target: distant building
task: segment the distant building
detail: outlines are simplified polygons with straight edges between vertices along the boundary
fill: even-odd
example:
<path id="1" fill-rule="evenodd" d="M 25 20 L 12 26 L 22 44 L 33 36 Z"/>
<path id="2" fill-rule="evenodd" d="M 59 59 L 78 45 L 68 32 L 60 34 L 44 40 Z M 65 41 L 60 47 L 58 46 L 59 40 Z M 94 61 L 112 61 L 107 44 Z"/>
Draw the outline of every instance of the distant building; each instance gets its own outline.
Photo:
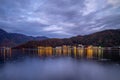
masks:
<path id="1" fill-rule="evenodd" d="M 56 47 L 55 50 L 55 54 L 58 55 L 62 55 L 62 47 Z"/>
<path id="2" fill-rule="evenodd" d="M 68 53 L 68 47 L 65 45 L 62 46 L 63 55 L 67 55 Z"/>
<path id="3" fill-rule="evenodd" d="M 79 43 L 78 47 L 83 48 L 84 48 L 84 45 L 80 44 Z"/>

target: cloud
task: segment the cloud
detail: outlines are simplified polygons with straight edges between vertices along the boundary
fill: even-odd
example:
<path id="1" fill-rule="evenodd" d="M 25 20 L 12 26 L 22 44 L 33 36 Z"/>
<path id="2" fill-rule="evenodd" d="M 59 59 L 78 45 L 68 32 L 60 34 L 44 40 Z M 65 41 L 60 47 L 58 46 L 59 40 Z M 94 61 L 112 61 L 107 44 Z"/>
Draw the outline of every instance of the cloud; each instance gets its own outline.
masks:
<path id="1" fill-rule="evenodd" d="M 114 6 L 120 6 L 120 0 L 108 0 L 108 3 L 113 5 Z"/>
<path id="2" fill-rule="evenodd" d="M 47 31 L 60 31 L 64 29 L 61 27 L 55 26 L 57 25 L 51 25 L 53 26 L 46 27 L 42 30 Z"/>
<path id="3" fill-rule="evenodd" d="M 92 12 L 96 11 L 97 7 L 97 5 L 96 0 L 85 0 L 85 8 L 83 12 L 83 15 L 87 15 L 91 13 Z"/>
<path id="4" fill-rule="evenodd" d="M 118 6 L 120 1 L 118 0 L 34 0 L 0 0 L 0 28 L 7 30 L 9 32 L 17 32 L 29 35 L 37 36 L 42 35 L 50 37 L 71 37 L 71 36 L 87 34 L 106 29 L 116 28 L 120 28 L 119 26 L 119 22 L 120 20 L 118 17 L 120 14 L 120 7 Z M 104 26 L 102 29 L 101 26 Z"/>

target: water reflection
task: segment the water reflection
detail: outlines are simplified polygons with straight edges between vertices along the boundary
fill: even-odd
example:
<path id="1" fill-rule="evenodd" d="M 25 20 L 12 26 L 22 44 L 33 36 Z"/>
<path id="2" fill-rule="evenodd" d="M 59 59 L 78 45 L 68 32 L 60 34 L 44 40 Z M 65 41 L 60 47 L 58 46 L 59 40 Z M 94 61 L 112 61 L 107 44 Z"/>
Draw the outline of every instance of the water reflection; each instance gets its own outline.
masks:
<path id="1" fill-rule="evenodd" d="M 80 46 L 62 46 L 53 48 L 49 46 L 47 47 L 42 47 L 42 46 L 35 49 L 27 49 L 23 48 L 22 50 L 20 49 L 2 48 L 0 50 L 0 62 L 1 62 L 5 63 L 1 66 L 0 67 L 0 80 L 119 80 L 120 78 L 119 73 L 120 75 L 120 65 L 115 62 L 116 63 L 111 63 L 104 61 L 105 60 L 117 61 L 117 63 L 120 61 L 120 49 L 110 48 L 111 49 L 107 48 L 97 47 L 89 46 L 85 48 Z M 101 62 L 98 62 L 102 60 L 102 64 Z"/>
<path id="2" fill-rule="evenodd" d="M 78 59 L 84 59 L 82 58 L 91 59 L 104 60 L 109 59 L 107 60 L 112 60 L 119 61 L 120 59 L 120 49 L 116 49 L 112 48 L 111 49 L 107 48 L 92 46 L 89 46 L 85 48 L 80 46 L 76 47 L 78 46 L 67 46 L 66 45 L 62 46 L 53 48 L 49 46 L 47 47 L 43 47 L 41 46 L 37 48 L 33 49 L 27 49 L 23 48 L 22 51 L 20 48 L 19 50 L 8 48 L 1 48 L 0 51 L 0 61 L 8 61 L 12 59 L 23 58 L 27 56 L 32 57 L 36 56 L 41 57 L 52 57 L 67 56 L 72 57 Z"/>
<path id="3" fill-rule="evenodd" d="M 4 60 L 2 61 L 4 61 L 11 58 L 12 56 L 12 49 L 10 48 L 0 48 L 0 61 Z"/>
<path id="4" fill-rule="evenodd" d="M 48 58 L 44 60 L 45 59 L 31 58 L 33 59 L 29 58 L 24 60 L 20 62 L 10 63 L 6 63 L 3 68 L 0 68 L 0 80 L 119 80 L 120 78 L 119 73 L 120 75 L 120 66 L 115 64 L 106 64 L 100 63 L 93 61 L 95 62 L 89 61 L 80 61 L 72 58 L 66 57 L 64 58 Z"/>

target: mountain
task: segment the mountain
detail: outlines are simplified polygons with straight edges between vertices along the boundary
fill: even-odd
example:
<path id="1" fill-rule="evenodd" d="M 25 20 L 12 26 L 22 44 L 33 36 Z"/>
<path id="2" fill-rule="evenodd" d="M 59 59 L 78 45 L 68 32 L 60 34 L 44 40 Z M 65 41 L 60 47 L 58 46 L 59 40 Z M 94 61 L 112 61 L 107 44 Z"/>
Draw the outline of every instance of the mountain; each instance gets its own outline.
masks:
<path id="1" fill-rule="evenodd" d="M 87 35 L 81 36 L 80 35 L 78 36 L 73 37 L 69 38 L 59 39 L 56 38 L 43 40 L 39 41 L 30 41 L 22 45 L 20 45 L 14 48 L 16 48 L 37 48 L 39 46 L 51 46 L 53 47 L 65 45 L 75 45 L 82 44 L 87 46 L 88 45 L 100 46 L 107 47 L 116 46 L 120 46 L 120 29 L 112 30 L 112 29 L 110 30 L 106 30 L 102 31 Z"/>
<path id="2" fill-rule="evenodd" d="M 43 36 L 37 37 L 27 36 L 22 34 L 14 33 L 9 33 L 1 29 L 0 30 L 0 47 L 6 46 L 7 47 L 14 47 L 14 46 L 22 44 L 32 40 L 37 40 L 35 41 L 47 39 L 49 38 Z"/>
<path id="3" fill-rule="evenodd" d="M 99 32 L 94 33 L 89 35 L 81 36 L 83 37 L 79 36 L 71 38 L 74 43 L 81 43 L 85 45 L 89 45 L 102 46 L 120 46 L 120 29 L 112 30 L 113 29 L 109 30 L 106 30 Z"/>

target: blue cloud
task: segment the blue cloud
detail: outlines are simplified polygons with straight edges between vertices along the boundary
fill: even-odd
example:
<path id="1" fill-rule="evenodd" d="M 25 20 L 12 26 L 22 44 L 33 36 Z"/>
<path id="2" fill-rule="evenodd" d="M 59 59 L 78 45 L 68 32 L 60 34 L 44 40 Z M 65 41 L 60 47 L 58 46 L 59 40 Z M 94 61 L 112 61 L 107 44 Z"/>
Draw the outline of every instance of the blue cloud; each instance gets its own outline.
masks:
<path id="1" fill-rule="evenodd" d="M 80 35 L 87 34 L 106 29 L 116 28 L 120 28 L 120 1 L 118 0 L 0 0 L 0 28 L 7 30 L 9 32 L 16 32 L 25 34 L 30 35 L 37 36 L 42 35 L 50 37 L 70 37 L 76 35 Z"/>

